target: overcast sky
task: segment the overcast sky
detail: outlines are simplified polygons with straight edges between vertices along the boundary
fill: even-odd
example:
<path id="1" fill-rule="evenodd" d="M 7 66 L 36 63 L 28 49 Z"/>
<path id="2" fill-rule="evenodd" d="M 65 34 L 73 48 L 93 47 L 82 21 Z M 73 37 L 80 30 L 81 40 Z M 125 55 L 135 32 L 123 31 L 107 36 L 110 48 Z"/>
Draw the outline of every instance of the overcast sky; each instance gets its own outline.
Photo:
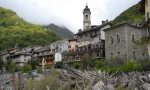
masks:
<path id="1" fill-rule="evenodd" d="M 105 19 L 112 20 L 122 12 L 133 5 L 139 2 L 141 0 L 0 0 L 0 7 L 11 9 L 14 11 L 21 17 L 25 20 L 32 23 L 36 24 L 45 25 L 52 23 L 62 26 L 64 26 L 68 28 L 75 33 L 81 28 L 82 30 L 83 22 L 83 17 L 82 12 L 86 4 L 87 1 L 88 3 L 88 5 L 91 10 L 92 13 L 91 18 L 92 25 L 100 25 L 102 20 L 107 20 Z"/>

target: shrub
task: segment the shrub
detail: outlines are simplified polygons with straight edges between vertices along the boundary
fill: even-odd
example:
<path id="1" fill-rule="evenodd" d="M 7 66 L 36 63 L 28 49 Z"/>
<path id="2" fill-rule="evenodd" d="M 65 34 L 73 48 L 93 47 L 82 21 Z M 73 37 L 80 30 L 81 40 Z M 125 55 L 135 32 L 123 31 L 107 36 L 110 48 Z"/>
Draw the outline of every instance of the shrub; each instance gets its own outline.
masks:
<path id="1" fill-rule="evenodd" d="M 141 66 L 143 71 L 150 71 L 150 61 L 143 61 L 145 62 L 141 62 Z"/>
<path id="2" fill-rule="evenodd" d="M 83 65 L 79 62 L 74 62 L 72 65 L 72 67 L 76 69 L 80 69 L 82 66 Z"/>
<path id="3" fill-rule="evenodd" d="M 38 73 L 42 73 L 43 72 L 41 67 L 37 67 L 37 71 Z"/>
<path id="4" fill-rule="evenodd" d="M 39 62 L 40 64 L 39 60 L 30 60 L 29 59 L 28 64 L 31 65 L 32 70 L 35 70 L 38 65 L 39 67 Z"/>
<path id="5" fill-rule="evenodd" d="M 32 68 L 31 65 L 27 64 L 26 64 L 22 67 L 22 71 L 25 73 L 29 72 Z"/>
<path id="6" fill-rule="evenodd" d="M 12 63 L 9 64 L 8 63 L 6 67 L 9 73 L 14 73 L 16 70 L 16 64 Z"/>

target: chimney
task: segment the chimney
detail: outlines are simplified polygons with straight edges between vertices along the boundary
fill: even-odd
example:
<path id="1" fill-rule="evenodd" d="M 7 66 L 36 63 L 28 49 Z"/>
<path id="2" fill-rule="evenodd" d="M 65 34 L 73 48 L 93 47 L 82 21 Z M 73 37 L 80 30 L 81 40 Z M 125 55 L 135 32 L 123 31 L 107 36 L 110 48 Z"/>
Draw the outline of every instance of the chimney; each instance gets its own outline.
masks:
<path id="1" fill-rule="evenodd" d="M 81 32 L 81 29 L 79 29 L 78 32 Z"/>
<path id="2" fill-rule="evenodd" d="M 105 21 L 102 21 L 102 25 L 105 24 Z"/>
<path id="3" fill-rule="evenodd" d="M 107 18 L 106 23 L 108 23 L 108 19 Z"/>

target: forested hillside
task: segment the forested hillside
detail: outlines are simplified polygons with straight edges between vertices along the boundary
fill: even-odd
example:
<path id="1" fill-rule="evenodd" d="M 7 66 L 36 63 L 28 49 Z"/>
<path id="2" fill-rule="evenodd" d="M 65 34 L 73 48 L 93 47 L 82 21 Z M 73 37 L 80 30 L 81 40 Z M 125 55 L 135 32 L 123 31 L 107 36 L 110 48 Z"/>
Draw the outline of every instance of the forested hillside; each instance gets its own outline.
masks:
<path id="1" fill-rule="evenodd" d="M 23 47 L 34 45 L 45 45 L 55 41 L 59 39 L 56 35 L 56 34 L 46 29 L 41 26 L 32 24 L 25 21 L 21 18 L 16 15 L 16 13 L 10 10 L 6 9 L 0 7 L 0 50 L 16 47 L 14 46 Z"/>
<path id="2" fill-rule="evenodd" d="M 140 11 L 140 4 L 141 6 L 140 1 L 139 3 L 133 6 L 126 10 L 114 19 L 113 22 L 114 25 L 117 24 L 125 22 L 131 23 L 135 22 L 140 23 L 144 21 L 144 13 L 143 15 Z"/>

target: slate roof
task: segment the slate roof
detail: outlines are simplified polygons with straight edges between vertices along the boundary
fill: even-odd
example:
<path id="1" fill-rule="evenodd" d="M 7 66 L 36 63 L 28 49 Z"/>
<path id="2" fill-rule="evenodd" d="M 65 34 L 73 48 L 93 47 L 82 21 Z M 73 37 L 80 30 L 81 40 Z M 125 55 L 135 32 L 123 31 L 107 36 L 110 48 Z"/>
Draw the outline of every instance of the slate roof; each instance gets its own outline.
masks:
<path id="1" fill-rule="evenodd" d="M 107 25 L 111 25 L 111 22 L 107 22 L 107 23 L 101 25 L 91 28 L 89 28 L 85 30 L 79 32 L 75 35 L 85 34 L 84 33 L 90 32 L 94 30 L 98 30 L 103 27 Z"/>
<path id="2" fill-rule="evenodd" d="M 127 25 L 128 26 L 140 29 L 145 27 L 135 25 L 128 23 L 120 23 L 122 24 L 115 25 L 111 27 L 104 30 L 105 32 L 111 30 L 112 30 L 121 26 Z"/>

